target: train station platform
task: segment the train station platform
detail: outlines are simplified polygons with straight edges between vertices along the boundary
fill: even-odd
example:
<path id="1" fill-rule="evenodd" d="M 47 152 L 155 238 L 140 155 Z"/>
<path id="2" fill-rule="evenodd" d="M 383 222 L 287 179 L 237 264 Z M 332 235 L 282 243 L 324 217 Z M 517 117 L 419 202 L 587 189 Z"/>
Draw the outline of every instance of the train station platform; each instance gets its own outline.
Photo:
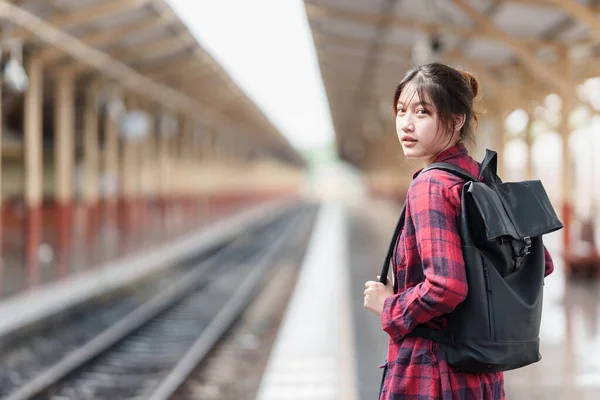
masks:
<path id="1" fill-rule="evenodd" d="M 340 204 L 329 203 L 321 206 L 298 280 L 270 358 L 256 400 L 271 400 L 358 399 L 355 389 L 353 343 L 353 332 L 350 319 L 350 305 L 347 281 L 347 253 L 345 235 L 345 212 Z"/>
<path id="2" fill-rule="evenodd" d="M 353 206 L 329 203 L 322 206 L 298 281 L 264 375 L 257 400 L 316 399 L 376 399 L 382 374 L 378 366 L 386 358 L 387 335 L 382 331 L 378 318 L 363 308 L 364 282 L 377 279 L 400 209 L 398 205 L 385 200 L 369 200 Z M 563 262 L 559 256 L 560 233 L 546 236 L 545 242 L 555 260 L 555 271 L 547 278 L 541 338 L 543 361 L 527 367 L 505 373 L 506 382 L 505 387 L 508 399 L 600 399 L 600 337 L 598 319 L 600 311 L 600 285 L 595 281 L 574 281 L 565 278 Z"/>
<path id="3" fill-rule="evenodd" d="M 159 272 L 233 237 L 250 225 L 263 222 L 278 215 L 298 200 L 292 197 L 282 197 L 263 201 L 245 202 L 233 202 L 218 208 L 209 208 L 203 213 L 198 208 L 181 212 L 180 217 L 168 215 L 173 221 L 147 221 L 126 235 L 124 239 L 137 241 L 138 245 L 123 251 L 123 237 L 114 237 L 115 247 L 111 257 L 107 257 L 84 264 L 86 250 L 90 252 L 106 250 L 106 242 L 99 238 L 94 247 L 79 248 L 81 266 L 70 270 L 62 274 L 48 274 L 48 279 L 28 288 L 25 274 L 16 272 L 26 270 L 22 265 L 13 264 L 9 268 L 5 267 L 3 276 L 4 286 L 14 288 L 10 295 L 5 294 L 0 297 L 0 339 L 16 332 L 35 322 L 59 313 L 86 301 L 124 287 L 146 277 Z M 161 236 L 152 231 L 144 233 L 152 223 L 164 224 Z M 111 237 L 105 233 L 104 240 Z M 102 223 L 97 228 L 102 231 Z"/>

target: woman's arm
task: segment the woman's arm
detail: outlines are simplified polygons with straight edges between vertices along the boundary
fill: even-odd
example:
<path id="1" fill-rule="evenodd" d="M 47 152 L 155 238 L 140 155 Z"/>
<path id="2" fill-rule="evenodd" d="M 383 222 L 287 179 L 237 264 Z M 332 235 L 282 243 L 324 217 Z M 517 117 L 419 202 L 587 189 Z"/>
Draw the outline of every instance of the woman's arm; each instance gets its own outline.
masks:
<path id="1" fill-rule="evenodd" d="M 415 238 L 418 252 L 422 261 L 422 266 L 425 277 L 424 281 L 399 293 L 385 299 L 382 316 L 382 328 L 395 340 L 401 340 L 417 326 L 441 315 L 449 313 L 466 298 L 468 288 L 458 224 L 459 200 L 460 184 L 449 189 L 441 182 L 428 174 L 415 179 L 408 193 L 412 219 L 415 229 Z"/>

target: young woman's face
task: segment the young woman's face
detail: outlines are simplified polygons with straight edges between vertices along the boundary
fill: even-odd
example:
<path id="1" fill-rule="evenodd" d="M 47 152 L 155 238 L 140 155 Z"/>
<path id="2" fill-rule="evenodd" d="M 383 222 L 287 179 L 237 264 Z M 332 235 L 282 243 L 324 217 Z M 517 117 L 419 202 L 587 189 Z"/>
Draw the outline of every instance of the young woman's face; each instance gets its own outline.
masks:
<path id="1" fill-rule="evenodd" d="M 450 137 L 443 131 L 435 107 L 428 98 L 420 99 L 415 87 L 409 83 L 403 90 L 397 104 L 396 125 L 397 134 L 403 150 L 405 157 L 412 159 L 421 159 L 427 163 L 432 162 L 436 155 L 452 144 L 456 143 L 456 139 Z"/>

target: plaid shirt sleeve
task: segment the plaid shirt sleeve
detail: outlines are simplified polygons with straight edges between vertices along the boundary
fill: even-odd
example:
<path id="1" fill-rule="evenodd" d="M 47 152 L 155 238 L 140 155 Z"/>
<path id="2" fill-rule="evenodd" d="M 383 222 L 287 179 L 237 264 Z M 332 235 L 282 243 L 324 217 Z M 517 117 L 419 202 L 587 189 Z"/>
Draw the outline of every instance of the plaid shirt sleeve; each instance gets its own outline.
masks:
<path id="1" fill-rule="evenodd" d="M 546 247 L 544 247 L 545 251 L 545 276 L 547 276 L 551 274 L 554 270 L 554 264 L 551 256 L 549 252 Z"/>
<path id="2" fill-rule="evenodd" d="M 382 315 L 382 328 L 396 341 L 401 340 L 417 326 L 441 315 L 449 313 L 467 297 L 467 281 L 458 224 L 459 202 L 457 193 L 452 193 L 453 189 L 460 190 L 460 185 L 449 188 L 430 174 L 425 174 L 414 180 L 408 197 L 415 238 L 425 278 L 422 282 L 386 299 Z"/>

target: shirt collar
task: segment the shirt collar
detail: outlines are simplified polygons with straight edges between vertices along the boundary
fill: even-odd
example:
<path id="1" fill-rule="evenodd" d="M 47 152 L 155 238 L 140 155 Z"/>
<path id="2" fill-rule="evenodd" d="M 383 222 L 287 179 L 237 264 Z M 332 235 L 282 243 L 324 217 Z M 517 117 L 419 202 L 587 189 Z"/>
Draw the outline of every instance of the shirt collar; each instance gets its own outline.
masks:
<path id="1" fill-rule="evenodd" d="M 446 149 L 436 156 L 433 162 L 446 162 L 454 158 L 466 155 L 468 155 L 468 151 L 463 143 L 459 143 Z M 423 168 L 421 168 L 413 174 L 413 179 L 416 178 Z"/>

